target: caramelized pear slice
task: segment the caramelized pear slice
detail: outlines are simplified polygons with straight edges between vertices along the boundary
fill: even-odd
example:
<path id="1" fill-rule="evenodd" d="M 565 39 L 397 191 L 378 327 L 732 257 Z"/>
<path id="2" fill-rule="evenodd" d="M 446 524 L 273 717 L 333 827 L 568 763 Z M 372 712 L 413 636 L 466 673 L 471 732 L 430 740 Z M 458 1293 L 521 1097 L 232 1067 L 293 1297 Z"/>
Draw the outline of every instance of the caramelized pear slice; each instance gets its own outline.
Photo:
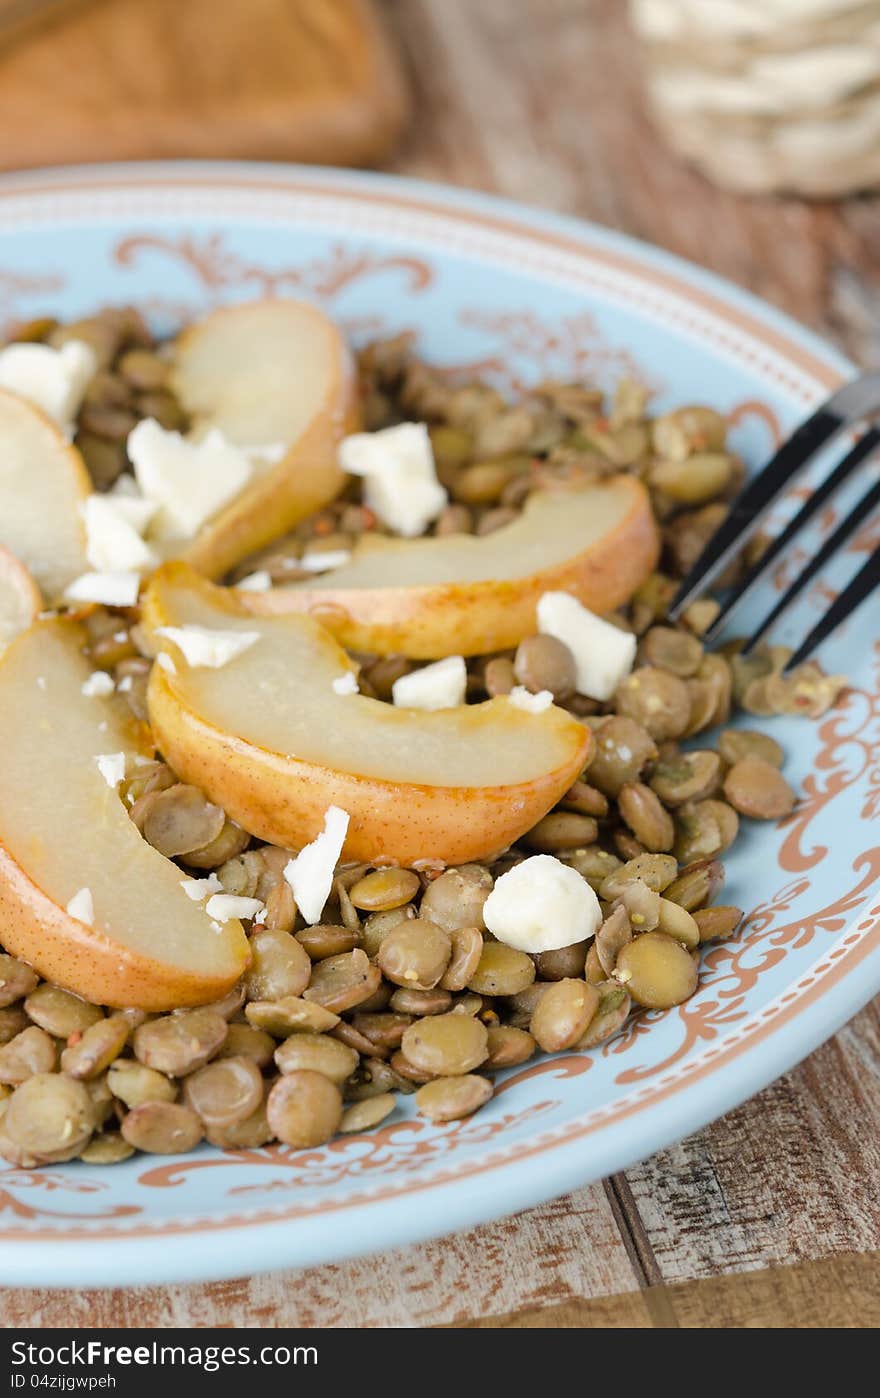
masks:
<path id="1" fill-rule="evenodd" d="M 339 439 L 357 428 L 356 383 L 350 353 L 337 327 L 316 308 L 305 302 L 277 298 L 220 308 L 184 331 L 176 342 L 170 384 L 193 422 L 192 434 L 199 438 L 212 428 L 219 429 L 231 443 L 248 448 L 286 446 L 282 460 L 258 466 L 248 486 L 203 527 L 183 551 L 187 560 L 212 578 L 223 574 L 249 553 L 256 551 L 337 496 L 346 478 L 335 460 Z"/>
<path id="2" fill-rule="evenodd" d="M 43 605 L 39 588 L 29 570 L 7 549 L 0 546 L 0 653 L 17 636 L 34 622 Z"/>
<path id="3" fill-rule="evenodd" d="M 591 731 L 555 706 L 537 714 L 524 711 L 507 698 L 430 712 L 397 708 L 357 694 L 337 694 L 332 682 L 353 667 L 336 641 L 313 619 L 297 616 L 257 618 L 244 611 L 240 594 L 209 584 L 182 564 L 164 566 L 153 578 L 144 602 L 144 622 L 154 644 L 169 655 L 175 671 L 154 665 L 148 695 L 151 724 L 163 754 L 182 778 L 201 787 L 246 829 L 271 842 L 298 849 L 321 832 L 328 805 L 341 806 L 351 817 L 345 848 L 346 857 L 369 860 L 390 859 L 408 866 L 423 860 L 456 863 L 483 858 L 508 846 L 554 805 L 586 763 L 592 740 Z M 219 669 L 188 665 L 180 648 L 158 629 L 169 627 L 257 633 L 257 640 Z"/>
<path id="4" fill-rule="evenodd" d="M 0 390 L 0 543 L 23 562 L 48 600 L 56 601 L 70 582 L 88 570 L 85 530 L 79 509 L 93 487 L 80 453 L 68 443 L 61 431 L 41 410 L 12 392 Z"/>
<path id="5" fill-rule="evenodd" d="M 625 602 L 656 566 L 660 542 L 646 491 L 634 478 L 624 476 L 577 491 L 535 492 L 517 519 L 486 536 L 456 535 L 409 540 L 363 535 L 349 562 L 321 578 L 246 595 L 246 607 L 260 615 L 297 612 L 315 616 L 349 648 L 379 654 L 402 653 L 414 658 L 438 658 L 453 654 L 473 655 L 513 647 L 536 630 L 536 604 L 544 591 L 569 591 L 591 610 L 603 615 Z"/>
<path id="6" fill-rule="evenodd" d="M 241 975 L 248 958 L 247 941 L 239 922 L 212 923 L 202 904 L 193 902 L 182 889 L 183 872 L 148 844 L 130 819 L 118 788 L 109 786 L 95 760 L 99 755 L 124 753 L 130 770 L 137 771 L 136 760 L 150 752 L 145 731 L 120 697 L 83 696 L 82 686 L 92 670 L 81 653 L 84 631 L 73 621 L 55 620 L 38 623 L 11 643 L 0 659 L 0 924 L 4 949 L 32 964 L 46 978 L 96 1003 L 159 1010 L 213 1001 L 226 993 Z M 73 905 L 81 912 L 93 908 L 90 922 L 65 910 L 84 888 L 89 893 Z"/>

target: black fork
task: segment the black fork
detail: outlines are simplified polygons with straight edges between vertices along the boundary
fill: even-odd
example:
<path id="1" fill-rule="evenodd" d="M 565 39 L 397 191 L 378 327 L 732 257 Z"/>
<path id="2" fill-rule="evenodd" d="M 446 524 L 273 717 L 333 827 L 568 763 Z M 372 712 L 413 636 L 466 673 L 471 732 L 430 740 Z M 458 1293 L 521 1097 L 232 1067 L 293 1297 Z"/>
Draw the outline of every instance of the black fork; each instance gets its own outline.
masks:
<path id="1" fill-rule="evenodd" d="M 880 416 L 880 373 L 871 373 L 839 389 L 781 445 L 767 466 L 746 486 L 680 586 L 669 613 L 675 619 L 718 576 L 763 523 L 768 513 L 786 490 L 815 460 L 820 451 L 842 433 L 864 425 L 865 431 L 824 482 L 818 485 L 789 524 L 772 540 L 762 556 L 730 593 L 704 639 L 711 644 L 732 614 L 809 522 L 880 445 L 880 428 L 867 425 Z M 746 641 L 745 653 L 751 650 L 809 583 L 880 504 L 880 476 L 837 527 Z M 880 585 L 880 549 L 879 545 L 798 647 L 784 668 L 788 670 L 799 664 Z"/>

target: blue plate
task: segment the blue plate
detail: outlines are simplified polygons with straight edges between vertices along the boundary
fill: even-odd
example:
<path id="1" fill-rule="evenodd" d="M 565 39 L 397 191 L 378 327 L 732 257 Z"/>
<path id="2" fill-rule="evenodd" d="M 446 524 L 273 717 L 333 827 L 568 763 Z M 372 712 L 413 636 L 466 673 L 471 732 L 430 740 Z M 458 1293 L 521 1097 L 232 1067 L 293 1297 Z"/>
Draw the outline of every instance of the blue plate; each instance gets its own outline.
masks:
<path id="1" fill-rule="evenodd" d="M 699 993 L 676 1011 L 644 1015 L 599 1051 L 540 1060 L 508 1074 L 491 1104 L 472 1120 L 435 1128 L 404 1107 L 378 1132 L 302 1153 L 280 1148 L 224 1153 L 205 1147 L 185 1158 L 136 1157 L 109 1170 L 78 1164 L 35 1172 L 0 1169 L 0 1228 L 4 1283 L 81 1287 L 212 1278 L 380 1251 L 513 1212 L 615 1171 L 696 1129 L 757 1091 L 828 1037 L 880 988 L 880 789 L 877 613 L 869 603 L 822 652 L 826 668 L 848 673 L 854 687 L 819 721 L 773 719 L 772 730 L 790 755 L 786 771 L 803 796 L 793 816 L 778 826 L 750 825 L 729 859 L 725 899 L 751 910 L 739 937 L 709 950 Z M 853 366 L 786 317 L 703 271 L 608 231 L 475 195 L 382 177 L 254 165 L 138 165 L 7 176 L 0 184 L 0 310 L 5 321 L 47 312 L 70 318 L 110 303 L 136 303 L 168 330 L 220 303 L 266 295 L 309 296 L 336 318 L 354 340 L 413 328 L 423 356 L 482 374 L 509 388 L 553 376 L 611 384 L 626 372 L 649 381 L 660 405 L 707 401 L 729 415 L 735 444 L 752 468 Z M 808 597 L 792 625 L 801 630 L 827 596 L 827 583 Z M 873 542 L 866 527 L 841 567 L 852 570 Z"/>

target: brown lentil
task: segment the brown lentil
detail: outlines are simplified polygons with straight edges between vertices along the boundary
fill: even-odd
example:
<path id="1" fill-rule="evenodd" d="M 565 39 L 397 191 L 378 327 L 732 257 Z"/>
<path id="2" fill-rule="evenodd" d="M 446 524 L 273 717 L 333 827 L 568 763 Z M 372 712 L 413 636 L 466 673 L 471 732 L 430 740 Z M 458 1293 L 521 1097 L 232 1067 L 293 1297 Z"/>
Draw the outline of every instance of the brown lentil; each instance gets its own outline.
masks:
<path id="1" fill-rule="evenodd" d="M 200 790 L 193 786 L 179 783 L 159 792 L 151 793 L 142 826 L 142 833 L 151 845 L 168 858 L 191 853 L 209 844 L 222 830 L 225 818 L 222 808 L 209 802 Z"/>
<path id="2" fill-rule="evenodd" d="M 540 1001 L 532 1017 L 530 1031 L 539 1046 L 546 1052 L 557 1052 L 573 1046 L 584 1034 L 599 1005 L 600 997 L 595 987 L 579 979 L 564 979 L 550 985 Z"/>
<path id="3" fill-rule="evenodd" d="M 487 1071 L 494 1071 L 524 1063 L 534 1055 L 537 1046 L 535 1040 L 529 1032 L 504 1024 L 489 1024 L 487 1028 L 488 1056 L 482 1066 Z"/>
<path id="4" fill-rule="evenodd" d="M 283 1038 L 294 1032 L 312 1032 L 321 1033 L 334 1028 L 339 1023 L 339 1015 L 320 1004 L 295 996 L 286 996 L 274 1001 L 253 1001 L 245 1006 L 245 1015 L 250 1026 L 267 1034 Z"/>
<path id="5" fill-rule="evenodd" d="M 648 932 L 636 938 L 623 948 L 618 958 L 615 975 L 629 994 L 638 1004 L 651 1009 L 667 1009 L 681 1003 L 693 994 L 697 985 L 697 969 L 688 952 L 679 941 L 660 932 Z"/>
<path id="6" fill-rule="evenodd" d="M 448 933 L 462 927 L 475 927 L 484 930 L 483 905 L 492 889 L 494 880 L 489 870 L 479 865 L 470 864 L 447 870 L 430 883 L 423 894 L 420 907 L 420 916 L 429 918 Z"/>
<path id="7" fill-rule="evenodd" d="M 658 762 L 652 772 L 649 785 L 664 805 L 673 807 L 706 797 L 718 786 L 721 770 L 720 758 L 717 753 L 710 751 L 692 751 L 687 753 L 680 753 L 670 760 Z"/>
<path id="8" fill-rule="evenodd" d="M 672 819 L 653 790 L 648 786 L 638 782 L 624 784 L 618 795 L 618 808 L 623 819 L 647 851 L 656 853 L 669 851 L 674 844 L 675 828 Z"/>
<path id="9" fill-rule="evenodd" d="M 491 1081 L 477 1075 L 467 1075 L 438 1078 L 419 1088 L 415 1098 L 418 1111 L 435 1123 L 442 1123 L 463 1118 L 472 1114 L 489 1101 L 493 1093 Z"/>
<path id="10" fill-rule="evenodd" d="M 38 986 L 38 977 L 31 967 L 11 955 L 0 954 L 0 1007 L 10 1006 L 20 998 L 31 995 Z"/>
<path id="11" fill-rule="evenodd" d="M 341 926 L 316 924 L 296 932 L 296 940 L 304 949 L 311 961 L 318 961 L 353 951 L 359 944 L 359 934 L 353 930 Z"/>
<path id="12" fill-rule="evenodd" d="M 678 872 L 677 860 L 669 854 L 651 853 L 637 856 L 613 871 L 603 881 L 599 890 L 600 896 L 608 902 L 620 897 L 627 884 L 639 879 L 655 892 L 663 892 L 675 879 Z"/>
<path id="13" fill-rule="evenodd" d="M 245 977 L 246 996 L 250 1001 L 269 1001 L 301 996 L 308 985 L 312 972 L 312 962 L 299 940 L 286 931 L 279 929 L 261 929 L 250 937 L 251 962 Z"/>
<path id="14" fill-rule="evenodd" d="M 595 842 L 598 836 L 598 827 L 594 818 L 573 812 L 563 811 L 554 811 L 541 819 L 523 838 L 523 842 L 531 849 L 541 853 L 551 854 L 586 846 Z"/>
<path id="15" fill-rule="evenodd" d="M 613 974 L 620 952 L 632 939 L 632 928 L 625 908 L 620 906 L 614 908 L 598 929 L 593 945 L 598 966 L 601 970 L 603 979 Z"/>
<path id="16" fill-rule="evenodd" d="M 48 982 L 44 982 L 36 987 L 26 998 L 24 1006 L 31 1021 L 55 1037 L 67 1039 L 72 1033 L 81 1033 L 90 1026 L 103 1018 L 103 1012 L 99 1007 L 89 1004 L 75 995 Z"/>
<path id="17" fill-rule="evenodd" d="M 357 948 L 351 952 L 327 958 L 312 964 L 311 979 L 302 997 L 318 1004 L 336 1014 L 340 1014 L 368 1000 L 381 985 L 381 973 L 379 967 L 371 963 L 363 950 Z"/>
<path id="18" fill-rule="evenodd" d="M 201 1123 L 195 1113 L 187 1106 L 180 1103 L 153 1100 L 144 1103 L 134 1108 L 125 1115 L 121 1124 L 121 1133 L 126 1142 L 138 1150 L 153 1154 L 181 1154 L 194 1149 L 201 1139 L 203 1134 Z"/>
<path id="19" fill-rule="evenodd" d="M 130 1032 L 130 1025 L 124 1016 L 116 1014 L 96 1021 L 88 1027 L 76 1041 L 63 1050 L 60 1063 L 62 1071 L 77 1079 L 92 1079 L 105 1071 L 124 1049 Z"/>
<path id="20" fill-rule="evenodd" d="M 248 1023 L 236 1023 L 229 1024 L 226 1039 L 217 1056 L 216 1062 L 229 1057 L 243 1057 L 253 1060 L 260 1069 L 267 1067 L 272 1060 L 275 1048 L 275 1041 L 269 1033 Z"/>
<path id="21" fill-rule="evenodd" d="M 724 876 L 723 866 L 716 859 L 704 859 L 695 862 L 683 868 L 679 876 L 664 889 L 665 897 L 691 912 L 704 906 L 713 898 L 723 882 Z"/>
<path id="22" fill-rule="evenodd" d="M 677 940 L 689 949 L 696 947 L 700 940 L 700 932 L 696 917 L 678 904 L 661 897 L 657 930 Z"/>
<path id="23" fill-rule="evenodd" d="M 418 1021 L 407 1028 L 402 1039 L 402 1052 L 407 1062 L 420 1072 L 435 1076 L 448 1076 L 466 1074 L 483 1062 L 488 1055 L 487 1029 L 479 1019 L 455 1012 Z"/>
<path id="24" fill-rule="evenodd" d="M 281 1077 L 270 1090 L 266 1106 L 267 1119 L 273 1134 L 283 1143 L 299 1149 L 319 1146 L 327 1142 L 338 1130 L 342 1116 L 342 1097 L 337 1085 L 321 1074 L 309 1069 L 302 1069 Z"/>
<path id="25" fill-rule="evenodd" d="M 186 862 L 195 868 L 214 869 L 245 850 L 250 841 L 250 835 L 234 822 L 226 818 L 218 836 L 203 847 L 189 851 L 186 856 Z"/>
<path id="26" fill-rule="evenodd" d="M 452 952 L 451 937 L 431 918 L 423 915 L 416 920 L 399 922 L 383 940 L 378 952 L 378 965 L 385 977 L 399 986 L 417 990 L 429 990 L 438 984 L 449 964 Z"/>
<path id="27" fill-rule="evenodd" d="M 288 932 L 292 932 L 296 922 L 297 910 L 292 890 L 288 884 L 282 881 L 275 885 L 270 891 L 266 900 L 264 926 L 269 930 L 278 930 Z"/>
<path id="28" fill-rule="evenodd" d="M 412 900 L 420 889 L 419 876 L 410 870 L 393 868 L 376 870 L 360 879 L 350 890 L 351 900 L 355 907 L 368 912 L 385 911 L 398 908 Z"/>
<path id="29" fill-rule="evenodd" d="M 698 930 L 698 938 L 701 943 L 732 935 L 743 918 L 743 911 L 737 907 L 726 905 L 716 905 L 695 911 L 693 917 Z"/>
<path id="30" fill-rule="evenodd" d="M 267 1120 L 267 1100 L 270 1087 L 269 1083 L 264 1083 L 264 1095 L 263 1100 L 251 1116 L 240 1122 L 232 1123 L 223 1127 L 209 1126 L 206 1130 L 206 1138 L 213 1145 L 224 1150 L 234 1150 L 239 1149 L 250 1150 L 259 1148 L 271 1142 L 274 1134 Z"/>
<path id="31" fill-rule="evenodd" d="M 724 729 L 718 736 L 718 750 L 724 762 L 732 766 L 746 756 L 756 756 L 780 769 L 784 761 L 784 751 L 777 741 L 767 734 L 751 729 Z"/>
<path id="32" fill-rule="evenodd" d="M 79 1158 L 89 1165 L 110 1165 L 119 1163 L 131 1157 L 134 1153 L 134 1148 L 117 1132 L 110 1131 L 95 1135 L 80 1152 Z"/>
<path id="33" fill-rule="evenodd" d="M 583 975 L 588 947 L 586 942 L 580 942 L 571 945 L 534 954 L 533 958 L 537 975 L 542 981 L 558 981 L 568 978 L 576 978 Z"/>
<path id="34" fill-rule="evenodd" d="M 275 1051 L 275 1061 L 282 1074 L 288 1074 L 307 1069 L 318 1073 L 340 1085 L 348 1079 L 358 1066 L 359 1058 L 358 1052 L 336 1039 L 325 1035 L 305 1033 L 297 1033 L 286 1039 Z"/>
<path id="35" fill-rule="evenodd" d="M 133 1046 L 135 1055 L 140 1062 L 172 1077 L 181 1077 L 199 1068 L 219 1051 L 227 1035 L 227 1023 L 219 1014 L 209 1009 L 194 1009 L 161 1016 L 142 1025 L 134 1031 Z"/>
<path id="36" fill-rule="evenodd" d="M 29 1026 L 29 1019 L 23 1008 L 16 1006 L 0 1008 L 0 1047 L 7 1044 L 20 1033 Z"/>
<path id="37" fill-rule="evenodd" d="M 483 680 L 485 689 L 490 698 L 510 694 L 517 681 L 513 663 L 507 657 L 495 657 L 487 662 L 484 671 Z"/>
<path id="38" fill-rule="evenodd" d="M 263 1098 L 263 1081 L 259 1069 L 251 1057 L 227 1057 L 211 1063 L 187 1077 L 183 1085 L 183 1099 L 205 1126 L 223 1128 L 245 1120 L 257 1110 Z"/>
<path id="39" fill-rule="evenodd" d="M 525 990 L 535 980 L 536 970 L 532 960 L 526 953 L 499 942 L 486 942 L 483 947 L 476 970 L 468 984 L 469 989 L 481 995 L 491 995 L 512 996 Z"/>
<path id="40" fill-rule="evenodd" d="M 691 713 L 691 698 L 684 680 L 668 671 L 652 666 L 644 666 L 622 680 L 613 698 L 618 713 L 631 719 L 639 725 L 657 742 L 682 736 L 687 728 Z M 591 765 L 591 780 L 595 780 L 595 774 Z"/>
<path id="41" fill-rule="evenodd" d="M 342 1134 L 351 1134 L 369 1130 L 377 1126 L 395 1111 L 396 1100 L 392 1093 L 381 1093 L 376 1096 L 350 1106 L 343 1111 L 338 1130 Z"/>
<path id="42" fill-rule="evenodd" d="M 82 1084 L 62 1073 L 42 1072 L 31 1076 L 17 1087 L 10 1098 L 3 1119 L 4 1130 L 15 1144 L 26 1153 L 46 1157 L 60 1151 L 78 1153 L 87 1142 L 94 1128 L 95 1118 L 91 1099 L 87 1090 Z"/>
<path id="43" fill-rule="evenodd" d="M 0 1049 L 0 1083 L 15 1087 L 34 1075 L 51 1073 L 57 1064 L 57 1051 L 55 1042 L 44 1030 L 30 1025 Z"/>
<path id="44" fill-rule="evenodd" d="M 405 1016 L 430 1016 L 447 1012 L 452 1006 L 452 996 L 450 992 L 439 988 L 432 990 L 417 990 L 406 987 L 400 987 L 393 992 L 389 1003 L 392 1011 Z"/>
<path id="45" fill-rule="evenodd" d="M 736 811 L 756 819 L 777 820 L 790 813 L 795 803 L 794 793 L 786 780 L 775 766 L 760 757 L 750 754 L 736 761 L 725 776 L 723 787 L 725 796 Z"/>
<path id="46" fill-rule="evenodd" d="M 602 981 L 595 984 L 595 988 L 599 997 L 599 1004 L 594 1016 L 585 1032 L 574 1046 L 577 1050 L 584 1050 L 605 1042 L 622 1027 L 631 1012 L 631 999 L 624 987 L 613 981 Z"/>
<path id="47" fill-rule="evenodd" d="M 597 819 L 602 819 L 608 815 L 609 805 L 607 797 L 596 788 L 583 781 L 576 781 L 561 800 L 559 804 L 567 810 L 575 811 L 580 814 L 592 816 Z"/>
<path id="48" fill-rule="evenodd" d="M 546 634 L 537 634 L 522 641 L 517 649 L 513 664 L 516 681 L 531 692 L 549 691 L 555 699 L 568 699 L 575 691 L 577 674 L 574 657 L 568 646 L 554 637 Z"/>
<path id="49" fill-rule="evenodd" d="M 654 739 L 644 726 L 625 714 L 618 714 L 605 719 L 597 729 L 594 752 L 587 769 L 589 782 L 608 797 L 616 798 L 622 786 L 628 782 L 638 780 L 647 764 L 657 758 L 657 748 Z"/>
<path id="50" fill-rule="evenodd" d="M 177 1095 L 177 1085 L 165 1075 L 134 1060 L 118 1059 L 108 1068 L 108 1083 L 111 1093 L 128 1107 L 133 1108 L 149 1101 L 173 1101 Z"/>

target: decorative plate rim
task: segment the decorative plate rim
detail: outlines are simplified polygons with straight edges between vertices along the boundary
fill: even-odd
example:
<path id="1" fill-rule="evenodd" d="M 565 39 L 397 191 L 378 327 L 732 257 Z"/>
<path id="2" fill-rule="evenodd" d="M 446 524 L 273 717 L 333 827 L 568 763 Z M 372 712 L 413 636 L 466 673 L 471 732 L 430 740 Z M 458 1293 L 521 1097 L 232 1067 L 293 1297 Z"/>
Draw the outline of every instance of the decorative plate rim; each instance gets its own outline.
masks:
<path id="1" fill-rule="evenodd" d="M 333 1261 L 376 1249 L 377 1210 L 381 1210 L 383 1249 L 463 1228 L 527 1207 L 618 1169 L 707 1123 L 787 1070 L 830 1035 L 880 989 L 880 907 L 859 914 L 793 985 L 710 1047 L 603 1108 L 536 1135 L 523 1147 L 509 1146 L 460 1165 L 435 1170 L 422 1179 L 388 1184 L 335 1199 L 234 1215 L 188 1217 L 102 1228 L 100 1222 L 37 1235 L 24 1229 L 0 1228 L 7 1282 L 26 1285 L 82 1285 L 85 1270 L 89 1286 L 235 1276 L 242 1270 L 229 1255 L 229 1236 L 252 1246 L 260 1270 Z M 568 217 L 532 209 L 496 197 L 393 176 L 250 163 L 179 162 L 77 167 L 5 174 L 0 182 L 0 228 L 5 227 L 8 201 L 14 197 L 159 191 L 205 189 L 222 198 L 233 191 L 276 188 L 287 195 L 332 195 L 369 202 L 381 212 L 393 208 L 505 233 L 645 279 L 752 337 L 814 382 L 816 392 L 799 392 L 807 403 L 854 371 L 843 356 L 787 316 L 717 276 L 630 237 Z M 382 1206 L 413 1192 L 429 1204 L 417 1221 Z M 640 1123 L 638 1145 L 601 1129 L 637 1115 Z M 682 1090 L 709 1076 L 715 1080 L 712 1100 Z M 565 1057 L 543 1061 L 540 1072 L 565 1075 Z M 330 1232 L 321 1223 L 332 1212 L 353 1226 Z M 770 1064 L 759 1048 L 771 1035 L 775 1046 Z M 170 1238 L 194 1240 L 192 1250 L 169 1247 Z M 570 1149 L 576 1141 L 591 1143 L 590 1154 Z M 82 1266 L 81 1247 L 90 1243 L 88 1268 Z M 296 1235 L 278 1225 L 296 1217 Z M 822 1015 L 802 1013 L 821 1001 Z M 670 1098 L 676 1101 L 675 1113 L 663 1112 Z"/>

